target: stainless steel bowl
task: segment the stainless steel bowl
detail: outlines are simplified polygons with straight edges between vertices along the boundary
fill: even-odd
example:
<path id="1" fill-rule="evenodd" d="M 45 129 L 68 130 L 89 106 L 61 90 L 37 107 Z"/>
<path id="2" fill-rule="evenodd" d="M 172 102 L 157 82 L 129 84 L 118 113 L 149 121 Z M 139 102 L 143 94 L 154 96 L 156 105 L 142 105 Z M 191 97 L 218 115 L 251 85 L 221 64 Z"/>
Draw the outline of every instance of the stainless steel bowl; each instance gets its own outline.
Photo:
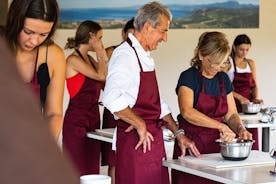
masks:
<path id="1" fill-rule="evenodd" d="M 234 139 L 232 142 L 228 143 L 224 142 L 220 142 L 220 152 L 222 156 L 224 159 L 237 161 L 246 159 L 250 154 L 252 146 L 255 141 L 253 140 L 246 140 Z"/>
<path id="2" fill-rule="evenodd" d="M 259 112 L 260 112 L 261 108 L 261 104 L 253 103 L 249 103 L 247 104 L 242 104 L 242 109 L 243 113 L 250 114 L 255 114 Z"/>

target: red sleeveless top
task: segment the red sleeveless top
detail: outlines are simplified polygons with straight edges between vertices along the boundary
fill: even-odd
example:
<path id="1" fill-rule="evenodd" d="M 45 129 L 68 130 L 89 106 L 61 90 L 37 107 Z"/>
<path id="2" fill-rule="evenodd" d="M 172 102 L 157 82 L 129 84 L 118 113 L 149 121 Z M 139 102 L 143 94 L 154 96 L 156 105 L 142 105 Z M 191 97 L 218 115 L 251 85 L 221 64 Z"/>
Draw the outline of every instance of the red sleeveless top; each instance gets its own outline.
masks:
<path id="1" fill-rule="evenodd" d="M 80 90 L 85 80 L 85 76 L 83 74 L 79 73 L 71 77 L 66 79 L 66 83 L 68 91 L 69 94 L 71 99 L 75 97 L 75 96 Z"/>

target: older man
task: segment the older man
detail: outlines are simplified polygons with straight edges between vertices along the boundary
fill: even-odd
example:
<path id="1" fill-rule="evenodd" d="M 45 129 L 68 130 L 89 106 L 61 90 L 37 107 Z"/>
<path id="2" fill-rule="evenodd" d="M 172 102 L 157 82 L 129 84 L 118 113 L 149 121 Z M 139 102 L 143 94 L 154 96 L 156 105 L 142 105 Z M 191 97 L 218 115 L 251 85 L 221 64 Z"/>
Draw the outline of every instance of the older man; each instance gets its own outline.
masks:
<path id="1" fill-rule="evenodd" d="M 200 154 L 192 141 L 184 136 L 184 131 L 178 129 L 169 108 L 160 98 L 156 78 L 153 59 L 150 55 L 149 51 L 155 50 L 160 42 L 167 42 L 167 34 L 171 18 L 171 14 L 169 10 L 161 4 L 157 2 L 151 2 L 141 7 L 138 11 L 134 21 L 135 30 L 134 34 L 129 34 L 127 41 L 116 48 L 110 60 L 107 80 L 103 96 L 103 103 L 118 119 L 117 128 L 117 147 L 116 184 L 125 184 L 129 183 L 136 184 L 146 184 L 150 183 L 161 184 L 169 183 L 168 172 L 166 168 L 162 167 L 162 159 L 166 157 L 165 152 L 161 127 L 161 122 L 167 122 L 167 127 L 174 132 L 184 156 L 187 147 L 194 156 L 199 156 Z"/>

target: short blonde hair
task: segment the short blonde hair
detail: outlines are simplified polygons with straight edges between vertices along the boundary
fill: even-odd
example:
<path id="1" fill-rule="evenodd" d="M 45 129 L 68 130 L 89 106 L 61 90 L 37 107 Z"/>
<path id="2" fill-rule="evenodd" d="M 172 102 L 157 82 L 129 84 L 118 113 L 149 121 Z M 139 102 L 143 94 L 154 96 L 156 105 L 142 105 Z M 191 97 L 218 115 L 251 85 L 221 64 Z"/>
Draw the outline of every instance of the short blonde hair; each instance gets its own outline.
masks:
<path id="1" fill-rule="evenodd" d="M 230 51 L 230 48 L 229 43 L 224 33 L 220 32 L 212 31 L 214 32 L 204 32 L 199 38 L 199 40 L 197 46 L 195 50 L 194 56 L 191 61 L 191 65 L 197 68 L 198 69 L 200 69 L 202 64 L 199 58 L 199 52 L 203 57 L 208 55 L 217 60 L 223 60 Z"/>

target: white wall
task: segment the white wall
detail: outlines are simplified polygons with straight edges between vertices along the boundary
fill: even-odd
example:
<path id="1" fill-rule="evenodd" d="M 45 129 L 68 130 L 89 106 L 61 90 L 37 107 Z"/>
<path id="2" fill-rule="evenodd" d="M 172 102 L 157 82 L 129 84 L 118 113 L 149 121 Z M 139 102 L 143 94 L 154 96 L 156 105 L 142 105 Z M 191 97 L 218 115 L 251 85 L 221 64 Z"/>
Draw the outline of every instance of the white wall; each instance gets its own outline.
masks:
<path id="1" fill-rule="evenodd" d="M 276 10 L 276 0 L 260 0 L 260 27 L 257 29 L 170 29 L 168 37 L 168 42 L 159 46 L 158 50 L 153 52 L 152 55 L 155 59 L 158 82 L 159 82 L 159 88 L 162 98 L 170 105 L 174 118 L 179 113 L 177 101 L 177 97 L 174 90 L 180 73 L 189 67 L 190 61 L 193 55 L 193 51 L 197 43 L 200 34 L 206 31 L 211 31 L 215 30 L 224 32 L 228 36 L 230 44 L 231 44 L 236 35 L 239 34 L 244 33 L 249 35 L 252 41 L 252 45 L 248 57 L 255 60 L 257 69 L 257 80 L 260 92 L 260 97 L 264 99 L 266 106 L 276 106 L 276 81 L 274 81 L 276 77 L 276 71 L 275 73 L 276 65 L 275 57 L 276 45 L 276 18 L 275 14 Z M 105 46 L 108 46 L 117 44 L 121 42 L 120 29 L 114 30 L 104 30 L 104 36 L 103 40 Z M 74 30 L 58 30 L 56 37 L 57 43 L 64 47 L 67 36 L 73 36 L 75 32 Z M 275 140 L 276 135 L 272 135 L 273 138 L 270 140 Z M 271 144 L 275 146 L 275 141 Z"/>

